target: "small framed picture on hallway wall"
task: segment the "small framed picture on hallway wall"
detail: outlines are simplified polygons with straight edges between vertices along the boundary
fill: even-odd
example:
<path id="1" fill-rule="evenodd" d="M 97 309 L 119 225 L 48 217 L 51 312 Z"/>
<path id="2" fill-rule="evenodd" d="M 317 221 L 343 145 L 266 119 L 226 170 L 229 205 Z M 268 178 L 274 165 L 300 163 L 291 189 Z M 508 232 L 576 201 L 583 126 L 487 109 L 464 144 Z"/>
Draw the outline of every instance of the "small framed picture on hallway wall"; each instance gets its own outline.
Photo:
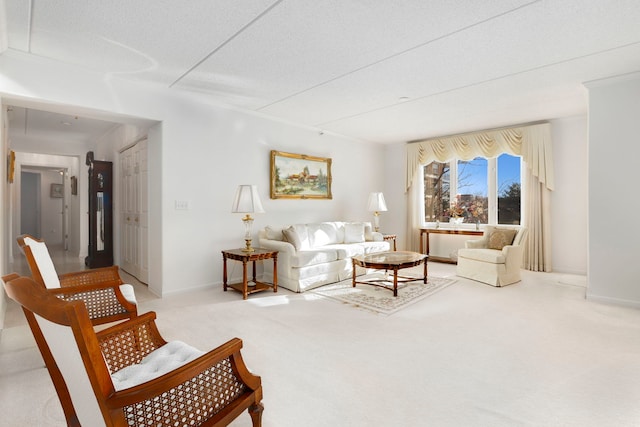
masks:
<path id="1" fill-rule="evenodd" d="M 53 183 L 51 184 L 50 197 L 53 198 L 63 198 L 64 194 L 64 189 L 63 184 L 57 184 Z"/>

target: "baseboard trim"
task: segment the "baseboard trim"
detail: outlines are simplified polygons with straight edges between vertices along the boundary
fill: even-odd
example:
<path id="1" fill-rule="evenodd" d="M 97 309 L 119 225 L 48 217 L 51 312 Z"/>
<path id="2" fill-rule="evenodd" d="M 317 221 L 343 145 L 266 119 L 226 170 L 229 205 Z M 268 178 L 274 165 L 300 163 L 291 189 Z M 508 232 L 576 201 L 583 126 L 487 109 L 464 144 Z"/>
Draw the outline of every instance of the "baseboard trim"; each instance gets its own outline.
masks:
<path id="1" fill-rule="evenodd" d="M 595 295 L 589 294 L 587 291 L 586 299 L 593 302 L 604 303 L 604 304 L 620 306 L 628 307 L 638 309 L 640 308 L 640 301 L 629 300 Z"/>

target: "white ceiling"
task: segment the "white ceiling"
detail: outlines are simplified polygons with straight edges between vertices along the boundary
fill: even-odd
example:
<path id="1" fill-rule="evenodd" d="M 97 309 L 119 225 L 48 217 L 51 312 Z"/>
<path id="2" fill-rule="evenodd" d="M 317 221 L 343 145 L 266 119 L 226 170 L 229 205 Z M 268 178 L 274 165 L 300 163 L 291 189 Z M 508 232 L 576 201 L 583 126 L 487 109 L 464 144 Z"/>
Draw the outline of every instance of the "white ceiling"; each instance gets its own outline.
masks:
<path id="1" fill-rule="evenodd" d="M 176 90 L 204 93 L 233 106 L 365 141 L 390 143 L 580 114 L 588 110 L 584 82 L 640 70 L 640 3 L 636 0 L 297 0 L 191 0 L 187 3 L 173 0 L 56 0 L 0 0 L 5 3 L 8 47 L 128 79 L 150 81 Z"/>

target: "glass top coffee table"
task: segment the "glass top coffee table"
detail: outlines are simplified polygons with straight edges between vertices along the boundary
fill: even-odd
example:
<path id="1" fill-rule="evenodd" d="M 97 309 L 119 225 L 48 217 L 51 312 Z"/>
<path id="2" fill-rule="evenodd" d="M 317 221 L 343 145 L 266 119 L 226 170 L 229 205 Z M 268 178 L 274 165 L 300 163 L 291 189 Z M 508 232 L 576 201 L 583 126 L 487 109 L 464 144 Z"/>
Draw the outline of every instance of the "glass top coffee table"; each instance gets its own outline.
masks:
<path id="1" fill-rule="evenodd" d="M 352 257 L 353 270 L 352 284 L 354 288 L 358 283 L 389 288 L 389 284 L 390 280 L 380 279 L 375 279 L 358 281 L 356 275 L 356 266 L 371 269 L 387 270 L 388 272 L 393 271 L 393 295 L 397 298 L 398 283 L 422 280 L 426 285 L 427 281 L 427 255 L 408 251 L 395 251 L 393 252 L 383 252 L 366 255 L 360 255 Z M 399 270 L 421 265 L 419 264 L 424 264 L 424 273 L 422 278 L 398 275 Z"/>

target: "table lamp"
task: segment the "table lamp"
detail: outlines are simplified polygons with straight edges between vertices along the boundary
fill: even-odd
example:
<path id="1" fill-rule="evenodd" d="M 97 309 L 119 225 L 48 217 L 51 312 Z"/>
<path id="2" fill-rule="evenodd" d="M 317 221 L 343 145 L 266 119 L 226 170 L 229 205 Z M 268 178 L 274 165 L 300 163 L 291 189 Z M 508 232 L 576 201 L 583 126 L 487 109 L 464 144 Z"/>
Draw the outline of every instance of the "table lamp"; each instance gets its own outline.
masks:
<path id="1" fill-rule="evenodd" d="M 251 245 L 252 239 L 252 231 L 253 219 L 250 214 L 255 213 L 263 213 L 265 212 L 258 194 L 257 187 L 256 185 L 239 185 L 232 205 L 232 213 L 246 213 L 245 217 L 242 220 L 245 226 L 245 243 L 246 247 L 241 250 L 244 252 L 253 252 L 254 250 Z"/>
<path id="2" fill-rule="evenodd" d="M 379 212 L 387 211 L 387 208 L 384 197 L 382 192 L 372 192 L 369 197 L 368 206 L 368 211 L 374 212 L 374 231 L 379 232 Z"/>

